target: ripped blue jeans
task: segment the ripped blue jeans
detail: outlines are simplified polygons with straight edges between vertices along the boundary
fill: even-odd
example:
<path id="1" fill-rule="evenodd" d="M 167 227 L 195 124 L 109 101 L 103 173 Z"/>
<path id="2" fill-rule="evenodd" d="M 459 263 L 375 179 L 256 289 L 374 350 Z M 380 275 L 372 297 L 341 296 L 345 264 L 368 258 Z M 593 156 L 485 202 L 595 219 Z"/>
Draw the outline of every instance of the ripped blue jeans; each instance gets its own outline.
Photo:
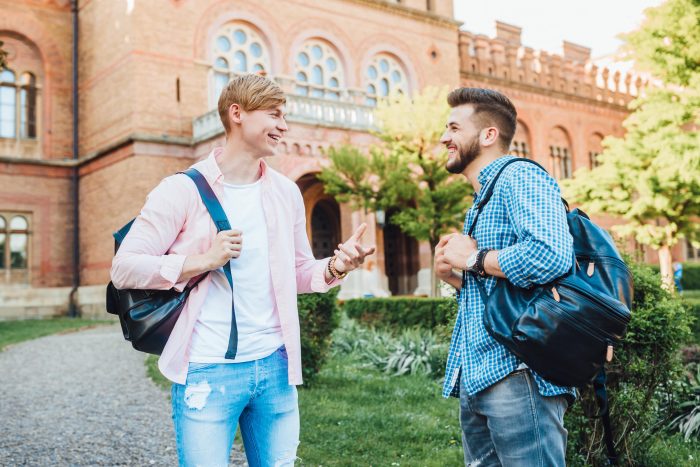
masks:
<path id="1" fill-rule="evenodd" d="M 252 362 L 220 364 L 190 363 L 185 385 L 172 384 L 172 407 L 180 466 L 227 466 L 237 426 L 239 421 L 248 463 L 251 467 L 264 466 L 294 466 L 299 438 L 299 413 L 296 387 L 288 384 L 288 365 L 286 350 L 282 347 L 269 356 Z"/>

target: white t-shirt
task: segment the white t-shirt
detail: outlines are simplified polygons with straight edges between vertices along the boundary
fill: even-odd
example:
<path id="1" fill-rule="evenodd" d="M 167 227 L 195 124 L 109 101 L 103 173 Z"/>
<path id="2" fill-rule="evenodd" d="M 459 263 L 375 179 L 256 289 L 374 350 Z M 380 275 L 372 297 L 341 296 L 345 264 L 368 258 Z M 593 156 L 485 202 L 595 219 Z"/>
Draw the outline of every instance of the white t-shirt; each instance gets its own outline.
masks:
<path id="1" fill-rule="evenodd" d="M 269 356 L 283 344 L 279 315 L 273 295 L 268 256 L 267 230 L 262 203 L 261 179 L 251 185 L 232 185 L 224 183 L 224 198 L 221 202 L 233 229 L 242 231 L 243 242 L 240 256 L 230 261 L 234 287 L 235 308 L 238 332 L 238 346 L 235 360 L 224 359 L 228 346 L 231 325 L 231 290 L 222 267 L 210 272 L 212 279 L 192 336 L 189 361 L 200 363 L 230 363 L 250 361 Z"/>

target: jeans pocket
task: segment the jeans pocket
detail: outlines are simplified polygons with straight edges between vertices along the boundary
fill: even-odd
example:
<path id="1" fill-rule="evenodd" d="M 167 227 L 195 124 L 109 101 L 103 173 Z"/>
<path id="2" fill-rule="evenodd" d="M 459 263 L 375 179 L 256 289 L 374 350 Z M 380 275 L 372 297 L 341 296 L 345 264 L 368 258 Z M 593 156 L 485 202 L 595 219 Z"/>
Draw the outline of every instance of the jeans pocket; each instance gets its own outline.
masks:
<path id="1" fill-rule="evenodd" d="M 282 358 L 286 361 L 288 360 L 288 355 L 286 349 L 286 348 L 283 344 L 277 351 Z"/>

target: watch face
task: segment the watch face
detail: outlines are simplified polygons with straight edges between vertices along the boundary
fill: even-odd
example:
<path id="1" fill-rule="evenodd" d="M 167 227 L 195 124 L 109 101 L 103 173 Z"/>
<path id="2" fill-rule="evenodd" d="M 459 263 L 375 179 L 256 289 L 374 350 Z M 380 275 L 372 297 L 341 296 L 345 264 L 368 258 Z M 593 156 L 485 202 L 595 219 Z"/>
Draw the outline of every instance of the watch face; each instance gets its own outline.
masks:
<path id="1" fill-rule="evenodd" d="M 472 269 L 475 266 L 478 253 L 479 252 L 476 252 L 474 253 L 468 257 L 467 262 L 467 267 L 468 269 Z"/>

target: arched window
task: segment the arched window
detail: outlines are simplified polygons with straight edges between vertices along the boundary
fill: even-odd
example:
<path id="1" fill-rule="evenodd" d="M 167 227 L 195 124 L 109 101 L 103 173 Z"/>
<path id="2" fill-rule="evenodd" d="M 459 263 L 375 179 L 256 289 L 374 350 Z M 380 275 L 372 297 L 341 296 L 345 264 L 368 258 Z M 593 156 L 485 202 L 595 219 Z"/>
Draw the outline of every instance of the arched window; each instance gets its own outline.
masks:
<path id="1" fill-rule="evenodd" d="M 343 65 L 336 51 L 328 44 L 319 40 L 313 39 L 305 42 L 296 57 L 295 64 L 296 94 L 331 100 L 340 100 L 341 92 L 345 85 Z"/>
<path id="2" fill-rule="evenodd" d="M 37 83 L 35 75 L 29 72 L 23 73 L 19 82 L 14 72 L 8 69 L 3 69 L 0 73 L 0 138 L 36 139 L 37 135 Z"/>
<path id="3" fill-rule="evenodd" d="M 8 60 L 5 68 L 0 67 L 0 153 L 5 154 L 19 155 L 23 157 L 42 158 L 42 147 L 37 140 L 41 138 L 42 128 L 42 97 L 41 92 L 43 81 L 43 74 L 44 66 L 39 48 L 25 37 L 18 33 L 6 31 L 0 33 L 0 40 L 3 44 L 3 50 L 8 51 Z M 50 103 L 51 96 L 47 97 Z"/>
<path id="4" fill-rule="evenodd" d="M 598 156 L 602 153 L 603 147 L 602 145 L 603 137 L 600 133 L 595 133 L 590 136 L 589 141 L 588 148 L 589 164 L 589 168 L 592 169 L 599 165 Z"/>
<path id="5" fill-rule="evenodd" d="M 260 34 L 251 27 L 242 23 L 231 23 L 222 27 L 214 37 L 214 41 L 211 46 L 213 51 L 213 75 L 212 100 L 215 105 L 222 90 L 230 80 L 237 75 L 248 73 L 268 73 L 270 69 L 270 56 L 264 41 Z"/>
<path id="6" fill-rule="evenodd" d="M 402 94 L 409 92 L 408 84 L 405 71 L 399 62 L 390 55 L 381 53 L 375 56 L 366 69 L 365 78 L 365 82 L 366 104 L 374 106 L 379 99 L 387 97 L 393 93 Z"/>
<path id="7" fill-rule="evenodd" d="M 28 223 L 26 217 L 17 215 L 19 216 L 14 216 L 10 222 L 9 230 L 10 258 L 9 264 L 11 269 L 26 269 L 28 264 L 27 260 L 28 254 Z"/>
<path id="8" fill-rule="evenodd" d="M 689 261 L 700 262 L 700 248 L 696 248 L 690 241 L 686 240 L 686 260 Z"/>
<path id="9" fill-rule="evenodd" d="M 27 272 L 29 261 L 29 221 L 27 215 L 8 212 L 0 212 L 0 271 L 5 281 L 14 282 L 25 282 L 28 278 Z"/>
<path id="10" fill-rule="evenodd" d="M 17 99 L 16 92 L 16 80 L 15 73 L 8 69 L 3 69 L 0 73 L 0 138 L 15 138 L 17 125 L 16 114 L 16 103 Z"/>
<path id="11" fill-rule="evenodd" d="M 556 127 L 551 130 L 549 137 L 550 143 L 550 165 L 553 176 L 557 179 L 563 179 L 570 178 L 573 172 L 572 161 L 572 153 L 570 139 L 567 132 L 562 127 Z"/>
<path id="12" fill-rule="evenodd" d="M 510 154 L 519 157 L 531 158 L 531 150 L 530 135 L 527 126 L 522 121 L 518 120 L 517 122 L 516 131 L 511 146 Z"/>
<path id="13" fill-rule="evenodd" d="M 36 100 L 37 96 L 36 79 L 34 75 L 30 73 L 24 73 L 21 80 L 20 95 L 20 137 L 25 139 L 32 138 L 36 138 L 37 134 L 36 129 Z"/>
<path id="14" fill-rule="evenodd" d="M 0 270 L 5 270 L 7 262 L 5 256 L 6 258 L 6 250 L 7 234 L 6 232 L 7 224 L 4 217 L 0 214 Z"/>

